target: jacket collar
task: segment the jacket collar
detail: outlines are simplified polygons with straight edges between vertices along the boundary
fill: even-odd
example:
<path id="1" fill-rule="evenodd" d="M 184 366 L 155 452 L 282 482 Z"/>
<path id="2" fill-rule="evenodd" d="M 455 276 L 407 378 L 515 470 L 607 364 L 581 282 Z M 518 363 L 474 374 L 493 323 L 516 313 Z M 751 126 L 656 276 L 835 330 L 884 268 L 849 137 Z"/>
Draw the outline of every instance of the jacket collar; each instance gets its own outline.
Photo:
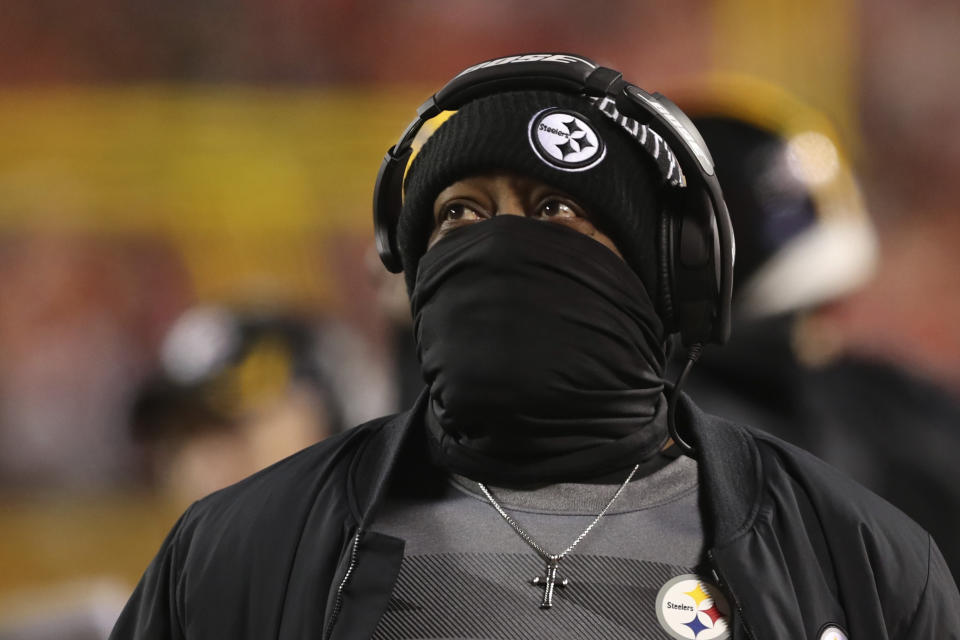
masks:
<path id="1" fill-rule="evenodd" d="M 760 457 L 753 437 L 746 428 L 702 411 L 686 394 L 681 393 L 677 409 L 677 418 L 681 429 L 694 445 L 699 466 L 700 482 L 707 522 L 707 547 L 715 547 L 735 538 L 751 527 L 758 511 L 762 471 Z M 439 470 L 429 460 L 424 421 L 428 395 L 425 390 L 409 411 L 379 421 L 370 427 L 375 430 L 353 462 L 350 475 L 351 506 L 358 521 L 365 528 L 390 487 L 412 482 L 424 482 Z"/>
<path id="2" fill-rule="evenodd" d="M 418 398 L 410 410 L 389 417 L 372 426 L 374 431 L 364 447 L 353 460 L 349 477 L 350 503 L 355 517 L 362 527 L 366 527 L 377 507 L 382 501 L 391 485 L 409 478 L 410 473 L 415 474 L 432 466 L 421 466 L 428 458 L 425 436 L 424 417 L 428 399 L 426 388 Z M 395 468 L 402 467 L 402 473 L 394 477 Z"/>
<path id="3" fill-rule="evenodd" d="M 703 498 L 708 548 L 718 546 L 730 541 L 751 528 L 759 509 L 762 480 L 761 460 L 754 437 L 747 428 L 720 417 L 705 413 L 685 394 L 681 393 L 677 408 L 677 419 L 681 430 L 689 437 L 695 448 L 695 456 L 699 464 L 700 485 Z"/>

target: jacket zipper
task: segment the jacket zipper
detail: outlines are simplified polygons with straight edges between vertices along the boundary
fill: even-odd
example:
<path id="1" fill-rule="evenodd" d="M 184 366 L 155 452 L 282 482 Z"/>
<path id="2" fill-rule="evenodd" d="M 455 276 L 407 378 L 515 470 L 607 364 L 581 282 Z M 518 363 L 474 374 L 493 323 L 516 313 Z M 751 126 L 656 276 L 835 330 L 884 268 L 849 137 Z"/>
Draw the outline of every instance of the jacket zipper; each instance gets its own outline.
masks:
<path id="1" fill-rule="evenodd" d="M 747 623 L 743 610 L 735 594 L 729 588 L 725 588 L 726 582 L 713 555 L 712 551 L 708 550 L 706 554 L 712 570 L 714 578 L 732 602 L 738 613 L 740 622 L 747 637 L 752 640 L 756 640 L 756 637 Z"/>
<path id="2" fill-rule="evenodd" d="M 333 630 L 338 616 L 342 607 L 343 599 L 343 592 L 348 581 L 357 563 L 359 539 L 362 531 L 359 528 L 353 537 L 351 546 L 350 559 L 346 572 L 337 589 L 337 595 L 331 615 L 325 638 L 327 640 L 332 636 Z"/>

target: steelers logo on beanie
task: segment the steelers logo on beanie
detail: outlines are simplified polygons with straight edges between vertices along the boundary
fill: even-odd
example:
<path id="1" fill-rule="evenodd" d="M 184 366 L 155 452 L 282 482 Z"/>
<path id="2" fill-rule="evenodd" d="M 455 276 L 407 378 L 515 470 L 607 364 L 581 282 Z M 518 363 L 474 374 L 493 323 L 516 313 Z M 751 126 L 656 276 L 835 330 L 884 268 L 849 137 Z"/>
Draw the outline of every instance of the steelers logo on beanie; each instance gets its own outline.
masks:
<path id="1" fill-rule="evenodd" d="M 677 182 L 683 179 L 671 150 L 655 132 L 618 113 L 612 101 L 550 91 L 516 91 L 486 96 L 465 104 L 435 131 L 411 162 L 404 183 L 404 201 L 398 225 L 397 238 L 408 289 L 412 291 L 420 258 L 424 254 L 433 225 L 433 206 L 436 196 L 452 183 L 468 177 L 495 172 L 509 172 L 536 179 L 569 195 L 588 211 L 595 226 L 611 238 L 627 262 L 652 293 L 657 291 L 657 229 L 661 212 L 658 194 L 665 181 Z"/>
<path id="2" fill-rule="evenodd" d="M 549 108 L 537 113 L 531 121 L 529 127 L 529 137 L 531 146 L 543 161 L 561 170 L 574 171 L 587 170 L 597 165 L 606 156 L 606 145 L 589 124 L 576 112 L 558 108 Z"/>

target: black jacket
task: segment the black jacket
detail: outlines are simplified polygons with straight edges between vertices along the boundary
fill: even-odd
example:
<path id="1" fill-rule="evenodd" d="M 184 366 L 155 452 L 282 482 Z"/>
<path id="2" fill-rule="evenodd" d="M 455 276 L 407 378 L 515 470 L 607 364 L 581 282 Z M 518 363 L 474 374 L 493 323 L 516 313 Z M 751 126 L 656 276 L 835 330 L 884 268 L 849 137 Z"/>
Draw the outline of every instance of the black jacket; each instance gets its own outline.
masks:
<path id="1" fill-rule="evenodd" d="M 937 384 L 888 362 L 847 354 L 821 366 L 811 367 L 799 361 L 793 346 L 797 316 L 785 315 L 742 323 L 722 349 L 707 350 L 692 371 L 685 387 L 703 410 L 740 423 L 755 425 L 818 456 L 905 512 L 934 536 L 956 580 L 960 580 L 960 467 L 955 460 L 960 447 L 960 398 Z M 687 359 L 679 348 L 675 373 L 666 377 L 674 379 Z"/>
<path id="2" fill-rule="evenodd" d="M 242 639 L 369 638 L 388 603 L 403 555 L 403 540 L 365 530 L 388 484 L 411 478 L 426 482 L 436 471 L 427 460 L 425 435 L 416 411 L 379 419 L 318 444 L 194 504 L 175 525 L 126 606 L 112 634 L 112 639 Z M 840 625 L 852 640 L 960 639 L 960 595 L 935 544 L 926 532 L 893 507 L 812 456 L 777 439 L 705 414 L 684 398 L 680 405 L 681 424 L 698 448 L 708 548 L 707 565 L 732 604 L 731 638 L 761 640 L 817 639 L 828 624 Z"/>

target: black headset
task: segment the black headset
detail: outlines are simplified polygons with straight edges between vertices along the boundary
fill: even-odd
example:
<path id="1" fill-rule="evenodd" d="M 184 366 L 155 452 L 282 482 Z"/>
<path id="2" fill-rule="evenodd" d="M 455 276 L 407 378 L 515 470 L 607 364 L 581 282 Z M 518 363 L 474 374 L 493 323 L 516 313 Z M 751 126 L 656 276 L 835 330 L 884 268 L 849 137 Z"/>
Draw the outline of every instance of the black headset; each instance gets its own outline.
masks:
<path id="1" fill-rule="evenodd" d="M 711 157 L 703 139 L 688 117 L 673 103 L 658 93 L 649 93 L 623 80 L 620 72 L 599 66 L 587 58 L 568 54 L 526 54 L 500 58 L 476 64 L 459 73 L 417 109 L 417 118 L 408 125 L 397 144 L 388 150 L 379 171 L 374 192 L 374 223 L 378 254 L 388 270 L 397 274 L 403 270 L 397 243 L 397 227 L 402 205 L 403 180 L 414 138 L 425 122 L 446 110 L 456 110 L 474 99 L 507 91 L 543 89 L 613 100 L 619 113 L 649 127 L 669 144 L 685 177 L 685 184 L 663 186 L 665 209 L 660 222 L 660 313 L 668 331 L 680 333 L 683 343 L 688 346 L 707 342 L 724 343 L 729 336 L 734 252 L 733 231 Z"/>

